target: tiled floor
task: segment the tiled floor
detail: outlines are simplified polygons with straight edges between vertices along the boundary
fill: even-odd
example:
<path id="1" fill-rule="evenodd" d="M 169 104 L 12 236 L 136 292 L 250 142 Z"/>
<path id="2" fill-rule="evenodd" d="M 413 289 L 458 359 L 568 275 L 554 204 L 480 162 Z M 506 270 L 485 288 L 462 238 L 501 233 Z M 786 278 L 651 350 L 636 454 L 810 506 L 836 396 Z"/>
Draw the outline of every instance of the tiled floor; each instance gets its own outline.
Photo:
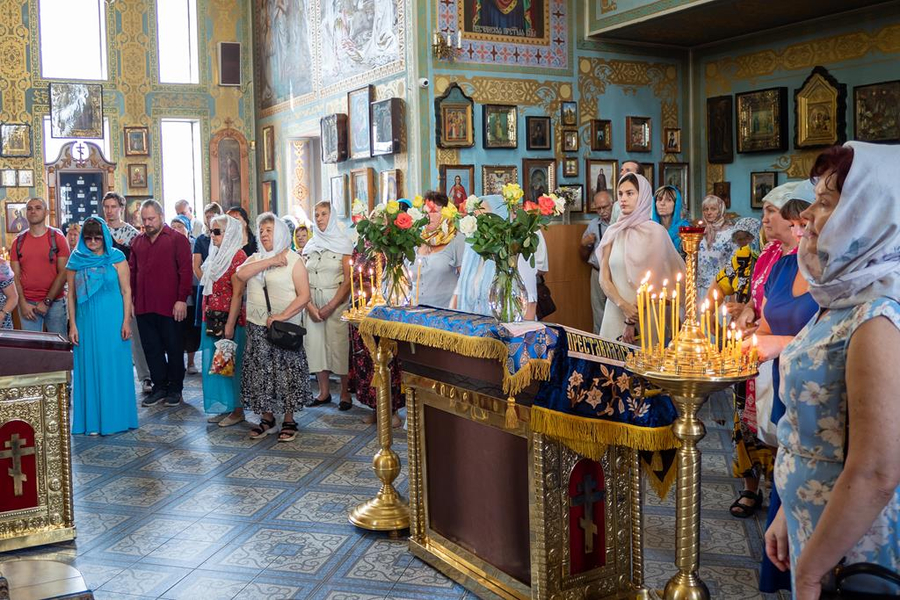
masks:
<path id="1" fill-rule="evenodd" d="M 26 557 L 60 560 L 79 568 L 98 600 L 152 598 L 203 600 L 304 598 L 335 600 L 413 599 L 460 599 L 474 596 L 409 554 L 404 541 L 358 530 L 347 523 L 348 509 L 377 492 L 377 481 L 370 467 L 375 448 L 374 426 L 361 424 L 364 408 L 341 414 L 332 406 L 307 410 L 298 416 L 301 434 L 292 444 L 277 444 L 273 435 L 259 441 L 247 438 L 247 424 L 224 429 L 207 423 L 201 408 L 199 377 L 189 377 L 183 407 L 141 409 L 139 430 L 105 438 L 76 436 L 74 458 L 77 538 L 76 542 L 0 555 L 0 561 Z M 710 431 L 704 443 L 704 480 L 701 570 L 714 598 L 741 599 L 767 598 L 756 591 L 756 568 L 762 552 L 762 523 L 758 520 L 740 521 L 730 517 L 727 510 L 741 486 L 728 476 L 730 442 L 727 428 L 716 425 L 712 418 L 727 419 L 725 406 L 703 412 Z M 671 496 L 663 502 L 649 497 L 646 508 L 645 531 L 648 584 L 661 588 L 674 569 L 674 502 Z M 395 430 L 395 447 L 405 468 L 396 485 L 406 495 L 406 442 L 404 430 Z"/>

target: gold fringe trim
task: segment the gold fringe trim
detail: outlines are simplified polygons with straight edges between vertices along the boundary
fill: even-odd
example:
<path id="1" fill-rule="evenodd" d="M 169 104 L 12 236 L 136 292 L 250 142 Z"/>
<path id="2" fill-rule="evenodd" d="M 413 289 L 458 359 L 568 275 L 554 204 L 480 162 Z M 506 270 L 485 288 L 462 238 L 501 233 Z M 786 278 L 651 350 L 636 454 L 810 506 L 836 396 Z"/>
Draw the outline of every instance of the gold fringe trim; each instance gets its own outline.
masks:
<path id="1" fill-rule="evenodd" d="M 518 415 L 517 415 L 515 398 L 510 395 L 507 399 L 507 405 L 505 417 L 505 427 L 508 429 L 515 429 L 518 424 Z"/>
<path id="2" fill-rule="evenodd" d="M 656 451 L 679 447 L 679 443 L 670 426 L 649 428 L 568 414 L 538 406 L 532 406 L 530 423 L 532 430 L 555 438 L 576 451 L 597 460 L 594 456 L 580 451 L 573 444 L 583 448 L 593 445 L 616 445 L 646 451 Z M 597 456 L 603 455 L 601 451 Z"/>
<path id="3" fill-rule="evenodd" d="M 660 500 L 665 500 L 672 486 L 676 482 L 678 471 L 678 460 L 676 456 L 676 459 L 671 466 L 663 480 L 658 479 L 655 474 L 648 470 L 646 463 L 642 462 L 641 466 L 644 477 L 650 486 L 657 494 Z"/>
<path id="4" fill-rule="evenodd" d="M 508 355 L 507 346 L 498 339 L 473 337 L 420 325 L 386 321 L 378 319 L 366 318 L 359 325 L 359 332 L 364 344 L 373 356 L 376 348 L 374 337 L 377 336 L 444 349 L 464 356 L 498 360 L 503 371 L 503 390 L 505 394 L 515 395 L 523 390 L 536 380 L 548 380 L 550 375 L 551 360 L 545 359 L 532 359 L 515 374 L 510 374 L 505 366 Z"/>

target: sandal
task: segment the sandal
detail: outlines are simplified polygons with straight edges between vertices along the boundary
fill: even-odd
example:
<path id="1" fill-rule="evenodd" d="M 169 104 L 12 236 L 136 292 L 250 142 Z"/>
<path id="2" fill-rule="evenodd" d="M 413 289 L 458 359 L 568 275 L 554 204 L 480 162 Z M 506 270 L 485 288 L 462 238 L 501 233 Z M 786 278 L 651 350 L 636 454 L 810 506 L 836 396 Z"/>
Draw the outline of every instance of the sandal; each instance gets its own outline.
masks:
<path id="1" fill-rule="evenodd" d="M 254 427 L 250 430 L 249 437 L 252 439 L 258 439 L 266 436 L 274 430 L 276 423 L 274 418 L 270 420 L 261 417 L 260 424 Z"/>
<path id="2" fill-rule="evenodd" d="M 330 394 L 324 398 L 315 400 L 311 402 L 310 406 L 313 407 L 323 406 L 332 402 L 332 398 Z"/>
<path id="3" fill-rule="evenodd" d="M 353 406 L 352 399 L 348 400 L 343 399 L 339 402 L 338 409 L 340 411 L 346 411 L 351 410 Z"/>
<path id="4" fill-rule="evenodd" d="M 730 506 L 730 512 L 732 516 L 739 518 L 748 518 L 754 515 L 757 509 L 762 506 L 762 493 L 759 491 L 755 493 L 747 490 L 740 491 L 738 499 Z M 740 501 L 743 499 L 753 500 L 753 504 L 745 504 Z"/>
<path id="5" fill-rule="evenodd" d="M 278 442 L 290 442 L 294 440 L 298 433 L 298 426 L 296 421 L 284 421 L 278 436 Z"/>

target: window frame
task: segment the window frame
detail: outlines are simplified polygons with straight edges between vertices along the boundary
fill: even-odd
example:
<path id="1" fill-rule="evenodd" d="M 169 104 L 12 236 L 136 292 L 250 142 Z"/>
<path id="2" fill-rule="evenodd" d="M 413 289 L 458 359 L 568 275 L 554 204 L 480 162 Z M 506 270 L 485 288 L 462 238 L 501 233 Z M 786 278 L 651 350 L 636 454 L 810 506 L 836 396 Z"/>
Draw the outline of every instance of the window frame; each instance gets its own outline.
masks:
<path id="1" fill-rule="evenodd" d="M 162 46 L 160 42 L 160 12 L 159 8 L 160 0 L 155 0 L 153 4 L 156 45 L 156 81 L 162 85 L 184 86 L 203 85 L 203 75 L 200 63 L 200 54 L 199 49 L 201 37 L 201 25 L 197 10 L 197 0 L 181 0 L 188 9 L 188 21 L 189 35 L 188 42 L 190 58 L 189 63 L 189 68 L 192 77 L 192 81 L 168 81 L 163 79 L 163 68 L 160 50 Z"/>
<path id="2" fill-rule="evenodd" d="M 100 67 L 101 77 L 95 78 L 76 77 L 55 75 L 46 75 L 44 71 L 45 67 L 44 52 L 44 25 L 42 17 L 42 5 L 45 0 L 37 0 L 36 10 L 37 14 L 37 56 L 38 70 L 41 80 L 54 81 L 103 82 L 108 82 L 110 77 L 110 40 L 108 24 L 109 14 L 107 0 L 95 0 L 98 11 L 98 21 L 101 39 L 97 41 L 100 51 Z M 75 0 L 66 0 L 70 2 Z"/>

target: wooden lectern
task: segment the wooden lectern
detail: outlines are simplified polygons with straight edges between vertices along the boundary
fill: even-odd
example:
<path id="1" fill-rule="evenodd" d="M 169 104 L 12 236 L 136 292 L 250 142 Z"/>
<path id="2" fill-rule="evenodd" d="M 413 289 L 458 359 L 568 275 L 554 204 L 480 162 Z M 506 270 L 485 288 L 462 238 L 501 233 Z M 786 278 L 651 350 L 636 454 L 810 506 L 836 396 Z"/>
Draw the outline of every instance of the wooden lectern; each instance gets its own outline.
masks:
<path id="1" fill-rule="evenodd" d="M 73 514 L 68 390 L 73 362 L 70 342 L 60 335 L 16 330 L 0 330 L 0 552 L 75 539 L 74 514 Z"/>

